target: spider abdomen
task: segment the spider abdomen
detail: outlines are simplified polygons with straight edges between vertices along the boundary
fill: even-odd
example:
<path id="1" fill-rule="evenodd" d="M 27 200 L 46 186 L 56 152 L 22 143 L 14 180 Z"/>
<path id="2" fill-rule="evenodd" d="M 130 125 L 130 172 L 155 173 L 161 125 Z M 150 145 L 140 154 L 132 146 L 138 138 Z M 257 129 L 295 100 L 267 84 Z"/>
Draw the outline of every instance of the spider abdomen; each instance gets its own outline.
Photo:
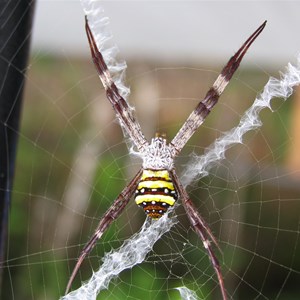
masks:
<path id="1" fill-rule="evenodd" d="M 172 181 L 169 174 L 168 170 L 155 170 L 145 169 L 142 174 L 141 179 L 136 190 L 135 196 L 135 200 L 137 204 L 143 208 L 146 214 L 150 217 L 154 219 L 158 219 L 167 211 L 169 207 L 174 205 L 177 199 L 177 194 Z"/>

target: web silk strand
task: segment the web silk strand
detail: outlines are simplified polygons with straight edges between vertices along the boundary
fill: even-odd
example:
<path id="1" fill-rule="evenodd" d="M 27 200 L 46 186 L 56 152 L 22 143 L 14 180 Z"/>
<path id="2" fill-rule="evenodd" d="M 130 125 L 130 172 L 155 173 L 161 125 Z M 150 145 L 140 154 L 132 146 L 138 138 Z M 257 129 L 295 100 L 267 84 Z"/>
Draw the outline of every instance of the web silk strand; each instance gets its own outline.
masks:
<path id="1" fill-rule="evenodd" d="M 61 300 L 96 300 L 97 296 L 101 290 L 107 289 L 111 280 L 119 276 L 120 273 L 126 269 L 131 269 L 136 265 L 141 263 L 145 260 L 146 256 L 152 249 L 154 245 L 161 237 L 165 233 L 169 231 L 176 222 L 176 218 L 171 218 L 166 214 L 157 221 L 152 222 L 146 221 L 140 231 L 129 239 L 118 249 L 108 253 L 104 256 L 102 265 L 98 271 L 94 273 L 88 282 L 84 284 L 78 289 L 61 298 Z"/>
<path id="2" fill-rule="evenodd" d="M 293 88 L 300 84 L 300 53 L 297 59 L 297 67 L 289 63 L 286 68 L 286 72 L 282 74 L 280 79 L 270 77 L 262 92 L 255 100 L 252 106 L 245 112 L 237 126 L 225 133 L 212 144 L 210 145 L 202 156 L 194 155 L 188 164 L 188 166 L 181 177 L 181 181 L 184 186 L 186 186 L 208 175 L 210 169 L 219 161 L 225 159 L 225 151 L 236 144 L 241 144 L 243 141 L 243 136 L 249 131 L 257 129 L 262 126 L 262 122 L 259 116 L 260 111 L 265 108 L 269 108 L 272 112 L 271 100 L 275 98 L 281 98 L 284 102 L 293 92 Z"/>
<path id="3" fill-rule="evenodd" d="M 121 96 L 126 100 L 128 99 L 130 93 L 130 89 L 124 85 L 125 78 L 125 74 L 127 66 L 125 61 L 117 58 L 119 51 L 118 47 L 114 44 L 113 40 L 113 36 L 109 28 L 109 18 L 105 14 L 103 8 L 99 5 L 99 1 L 81 0 L 81 4 L 83 8 L 84 12 L 88 19 L 90 27 L 93 33 L 97 46 L 101 53 L 108 67 L 113 80 L 117 87 Z M 84 23 L 84 17 L 83 20 Z"/>
<path id="4" fill-rule="evenodd" d="M 260 111 L 267 107 L 272 110 L 271 105 L 271 100 L 276 97 L 285 100 L 293 93 L 293 88 L 300 84 L 300 56 L 299 54 L 297 67 L 288 64 L 286 73 L 282 74 L 281 79 L 270 78 L 263 91 L 256 99 L 253 104 L 245 113 L 241 119 L 238 126 L 227 132 L 213 143 L 202 156 L 194 156 L 188 166 L 181 179 L 185 187 L 194 181 L 206 176 L 215 163 L 225 158 L 225 151 L 234 145 L 242 142 L 244 134 L 250 131 L 259 128 L 262 124 L 259 115 Z M 155 243 L 176 223 L 176 219 L 170 218 L 167 213 L 160 220 L 150 223 L 147 220 L 140 231 L 129 239 L 118 249 L 106 254 L 103 260 L 102 265 L 98 271 L 94 273 L 89 281 L 85 283 L 78 289 L 60 299 L 66 300 L 68 299 L 92 300 L 96 299 L 101 290 L 107 289 L 112 279 L 118 277 L 121 272 L 143 262 Z M 81 0 L 84 11 L 88 18 L 91 28 L 95 34 L 97 45 L 103 55 L 115 82 L 122 96 L 127 99 L 129 94 L 129 90 L 123 83 L 126 66 L 124 61 L 120 62 L 116 60 L 117 48 L 111 41 L 112 36 L 108 28 L 108 19 L 104 14 L 104 10 L 98 6 L 96 1 L 86 0 Z M 183 286 L 177 290 L 180 292 L 182 299 L 197 299 L 195 294 Z"/>

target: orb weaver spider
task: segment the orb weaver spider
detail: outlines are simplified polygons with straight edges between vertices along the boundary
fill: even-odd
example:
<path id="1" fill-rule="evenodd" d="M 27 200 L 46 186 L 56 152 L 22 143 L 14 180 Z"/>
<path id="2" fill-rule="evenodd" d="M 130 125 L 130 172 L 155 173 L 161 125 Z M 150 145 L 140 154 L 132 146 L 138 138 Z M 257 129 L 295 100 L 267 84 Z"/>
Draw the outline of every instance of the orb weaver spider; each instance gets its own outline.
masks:
<path id="1" fill-rule="evenodd" d="M 217 102 L 220 96 L 229 82 L 249 47 L 263 30 L 266 25 L 266 21 L 250 36 L 236 53 L 231 57 L 202 101 L 201 100 L 173 139 L 168 144 L 165 135 L 156 134 L 149 144 L 143 134 L 140 125 L 135 118 L 129 105 L 121 95 L 111 76 L 103 57 L 98 48 L 86 17 L 86 31 L 93 61 L 106 92 L 107 98 L 113 106 L 118 120 L 137 148 L 143 160 L 143 165 L 131 181 L 122 191 L 102 217 L 93 235 L 82 250 L 78 260 L 67 284 L 66 293 L 70 290 L 73 281 L 83 261 L 113 221 L 119 217 L 133 195 L 137 205 L 141 206 L 149 218 L 158 219 L 180 198 L 189 220 L 194 230 L 200 238 L 207 252 L 217 277 L 223 300 L 227 299 L 224 283 L 219 262 L 213 250 L 212 243 L 219 249 L 217 241 L 205 221 L 197 210 L 179 179 L 174 168 L 174 159 L 181 151 L 190 138 L 200 126 Z"/>

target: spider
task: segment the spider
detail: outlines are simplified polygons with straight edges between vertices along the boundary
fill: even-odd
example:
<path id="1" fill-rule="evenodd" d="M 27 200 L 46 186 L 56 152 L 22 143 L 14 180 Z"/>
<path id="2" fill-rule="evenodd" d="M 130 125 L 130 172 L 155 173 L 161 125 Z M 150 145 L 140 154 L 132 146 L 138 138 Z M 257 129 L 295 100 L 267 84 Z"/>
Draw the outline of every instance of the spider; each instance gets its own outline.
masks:
<path id="1" fill-rule="evenodd" d="M 181 151 L 190 138 L 203 122 L 214 106 L 235 72 L 248 49 L 265 27 L 266 21 L 250 36 L 236 53 L 231 57 L 202 101 L 201 100 L 173 139 L 168 144 L 165 135 L 157 134 L 149 143 L 144 136 L 139 125 L 126 101 L 120 94 L 117 87 L 113 81 L 107 66 L 98 48 L 86 18 L 86 31 L 93 61 L 106 92 L 107 98 L 113 106 L 117 117 L 125 132 L 131 139 L 137 148 L 143 160 L 143 165 L 134 177 L 122 191 L 102 217 L 93 235 L 82 250 L 78 260 L 70 277 L 66 290 L 67 294 L 78 271 L 83 261 L 113 221 L 119 217 L 133 195 L 137 205 L 141 206 L 148 217 L 154 219 L 159 219 L 180 198 L 192 227 L 202 241 L 217 277 L 223 300 L 227 300 L 220 264 L 213 250 L 212 244 L 219 248 L 217 241 L 210 229 L 196 208 L 179 179 L 174 168 L 174 159 Z"/>

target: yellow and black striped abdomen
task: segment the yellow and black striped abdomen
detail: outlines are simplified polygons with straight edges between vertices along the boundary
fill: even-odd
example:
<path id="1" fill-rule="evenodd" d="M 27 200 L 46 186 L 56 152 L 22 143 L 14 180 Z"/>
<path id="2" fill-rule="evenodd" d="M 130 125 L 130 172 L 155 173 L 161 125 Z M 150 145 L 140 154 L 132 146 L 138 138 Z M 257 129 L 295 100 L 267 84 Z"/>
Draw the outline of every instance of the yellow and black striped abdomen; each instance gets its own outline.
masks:
<path id="1" fill-rule="evenodd" d="M 155 219 L 159 218 L 166 212 L 169 207 L 174 205 L 178 197 L 168 171 L 166 170 L 153 170 L 145 169 L 142 174 L 142 176 L 137 188 L 135 195 L 135 200 L 137 204 L 143 208 L 146 214 L 150 217 Z"/>

